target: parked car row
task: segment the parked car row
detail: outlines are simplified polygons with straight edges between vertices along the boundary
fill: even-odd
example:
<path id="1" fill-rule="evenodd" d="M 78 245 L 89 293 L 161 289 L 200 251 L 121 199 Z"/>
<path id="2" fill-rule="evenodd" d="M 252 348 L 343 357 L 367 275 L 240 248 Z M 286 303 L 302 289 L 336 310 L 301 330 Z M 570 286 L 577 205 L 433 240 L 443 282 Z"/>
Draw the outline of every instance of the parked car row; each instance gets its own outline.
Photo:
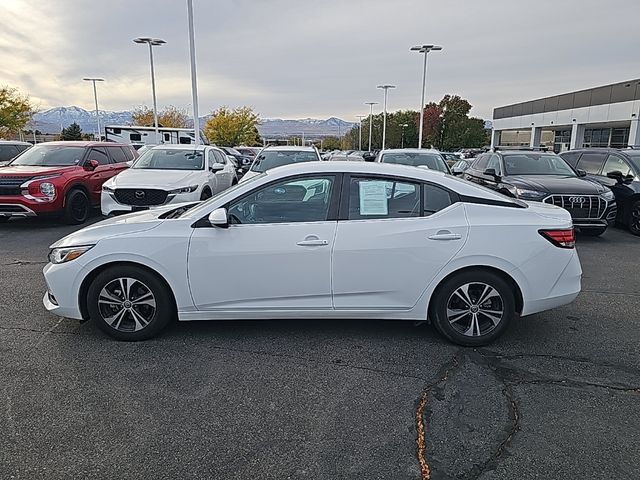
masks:
<path id="1" fill-rule="evenodd" d="M 32 146 L 30 143 L 26 142 L 16 141 L 12 141 L 0 140 L 0 166 L 3 166 L 7 164 L 14 158 L 21 153 Z"/>

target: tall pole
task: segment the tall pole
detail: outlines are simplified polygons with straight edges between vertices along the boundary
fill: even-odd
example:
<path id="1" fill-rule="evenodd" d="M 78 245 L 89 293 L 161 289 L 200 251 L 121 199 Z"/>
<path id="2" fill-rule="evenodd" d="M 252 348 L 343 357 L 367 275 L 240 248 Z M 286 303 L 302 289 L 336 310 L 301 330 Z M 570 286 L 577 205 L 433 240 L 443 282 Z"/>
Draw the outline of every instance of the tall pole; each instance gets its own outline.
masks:
<path id="1" fill-rule="evenodd" d="M 423 45 L 421 46 L 416 46 L 411 48 L 411 51 L 416 51 L 424 54 L 422 83 L 420 113 L 418 143 L 418 149 L 422 148 L 424 117 L 425 95 L 426 82 L 427 66 L 427 56 L 430 51 L 438 51 L 442 50 L 442 46 L 432 45 Z"/>
<path id="2" fill-rule="evenodd" d="M 362 118 L 364 118 L 367 116 L 363 115 L 358 115 L 357 117 L 359 120 L 359 151 L 362 151 Z"/>
<path id="3" fill-rule="evenodd" d="M 155 83 L 155 76 L 153 56 L 153 52 L 152 43 L 148 41 L 150 60 L 151 81 L 152 85 L 152 94 L 153 108 L 154 120 L 155 134 L 156 142 L 158 142 L 159 132 L 158 122 L 157 107 L 156 88 Z"/>
<path id="4" fill-rule="evenodd" d="M 368 151 L 371 152 L 372 150 L 372 119 L 373 105 L 375 105 L 379 102 L 366 102 L 365 104 L 370 106 L 369 123 L 369 132 Z"/>
<path id="5" fill-rule="evenodd" d="M 86 77 L 82 79 L 85 81 L 91 81 L 93 85 L 95 108 L 97 131 L 97 141 L 101 141 L 101 130 L 99 114 L 97 93 L 96 82 L 105 80 L 101 78 L 90 77 Z M 34 138 L 35 140 L 35 135 Z"/>
<path id="6" fill-rule="evenodd" d="M 382 150 L 386 149 L 385 148 L 386 142 L 386 124 L 387 108 L 387 104 L 388 90 L 391 88 L 397 88 L 393 85 L 386 84 L 384 85 L 378 85 L 376 88 L 383 89 L 384 93 L 383 98 L 384 98 L 383 103 L 384 101 L 383 110 L 383 122 L 382 143 Z"/>
<path id="7" fill-rule="evenodd" d="M 193 5 L 192 0 L 187 0 L 188 13 L 189 33 L 190 57 L 191 70 L 192 90 L 193 115 L 194 119 L 194 127 L 195 145 L 197 148 L 200 144 L 200 138 L 199 117 L 198 106 L 197 83 L 196 69 L 195 48 L 195 42 L 193 20 Z"/>
<path id="8" fill-rule="evenodd" d="M 405 128 L 409 125 L 406 123 L 405 123 L 400 125 L 401 127 L 401 148 L 404 148 Z"/>

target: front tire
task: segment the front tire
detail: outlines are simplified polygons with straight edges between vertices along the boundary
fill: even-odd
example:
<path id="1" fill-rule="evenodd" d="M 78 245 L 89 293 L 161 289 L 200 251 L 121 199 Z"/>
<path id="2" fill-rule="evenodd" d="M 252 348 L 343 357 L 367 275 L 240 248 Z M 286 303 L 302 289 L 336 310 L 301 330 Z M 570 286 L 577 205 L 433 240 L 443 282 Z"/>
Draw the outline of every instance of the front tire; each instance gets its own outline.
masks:
<path id="1" fill-rule="evenodd" d="M 115 339 L 126 341 L 136 341 L 149 339 L 157 335 L 166 328 L 170 321 L 176 318 L 175 308 L 171 292 L 164 282 L 156 275 L 142 268 L 133 266 L 120 266 L 109 268 L 97 275 L 89 287 L 87 294 L 87 305 L 90 317 L 95 321 L 100 329 Z"/>
<path id="2" fill-rule="evenodd" d="M 86 194 L 81 190 L 76 189 L 69 192 L 65 198 L 64 217 L 65 223 L 73 225 L 81 224 L 86 222 L 89 216 L 90 210 L 90 203 Z"/>
<path id="3" fill-rule="evenodd" d="M 640 199 L 632 204 L 630 209 L 629 216 L 628 226 L 631 233 L 635 235 L 640 236 Z"/>
<path id="4" fill-rule="evenodd" d="M 581 228 L 580 231 L 583 235 L 593 237 L 602 235 L 605 231 L 606 231 L 607 227 L 598 227 L 596 228 Z"/>
<path id="5" fill-rule="evenodd" d="M 512 286 L 500 276 L 488 271 L 478 270 L 471 270 L 455 274 L 440 285 L 432 298 L 431 314 L 435 326 L 438 331 L 453 343 L 464 346 L 480 346 L 489 344 L 502 335 L 515 315 L 515 293 Z"/>
<path id="6" fill-rule="evenodd" d="M 209 199 L 212 195 L 211 190 L 208 188 L 204 188 L 201 194 L 200 199 L 202 201 Z"/>

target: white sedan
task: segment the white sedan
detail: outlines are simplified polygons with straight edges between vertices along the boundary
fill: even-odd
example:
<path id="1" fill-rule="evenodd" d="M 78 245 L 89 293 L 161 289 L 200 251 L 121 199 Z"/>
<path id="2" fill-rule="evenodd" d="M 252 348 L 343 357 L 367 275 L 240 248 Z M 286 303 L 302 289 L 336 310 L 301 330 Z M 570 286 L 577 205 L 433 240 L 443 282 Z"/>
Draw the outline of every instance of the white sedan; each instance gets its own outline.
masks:
<path id="1" fill-rule="evenodd" d="M 118 214 L 169 204 L 174 204 L 192 201 L 205 200 L 237 183 L 237 177 L 235 166 L 223 151 L 215 147 L 205 146 L 195 147 L 191 145 L 161 145 L 146 150 L 134 163 L 131 168 L 108 180 L 103 184 L 101 198 L 101 208 L 103 215 Z"/>
<path id="2" fill-rule="evenodd" d="M 165 207 L 98 222 L 54 243 L 44 273 L 48 289 L 43 300 L 48 311 L 73 319 L 93 319 L 107 334 L 122 340 L 142 340 L 156 335 L 177 317 L 181 321 L 228 319 L 326 318 L 428 320 L 448 339 L 462 345 L 483 345 L 497 338 L 518 315 L 525 316 L 572 302 L 580 291 L 581 267 L 574 245 L 574 232 L 569 212 L 551 205 L 521 202 L 437 171 L 397 165 L 357 162 L 313 162 L 271 169 L 202 203 Z"/>

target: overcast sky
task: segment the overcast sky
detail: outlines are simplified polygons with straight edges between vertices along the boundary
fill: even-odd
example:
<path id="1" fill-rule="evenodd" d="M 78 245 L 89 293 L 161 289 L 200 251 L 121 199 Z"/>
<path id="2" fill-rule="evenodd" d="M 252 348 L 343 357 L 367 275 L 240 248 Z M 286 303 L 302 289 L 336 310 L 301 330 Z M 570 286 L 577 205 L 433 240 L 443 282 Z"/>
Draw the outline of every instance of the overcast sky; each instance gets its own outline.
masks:
<path id="1" fill-rule="evenodd" d="M 445 93 L 460 94 L 474 106 L 472 113 L 488 120 L 495 106 L 640 77 L 639 0 L 243 0 L 194 0 L 197 65 L 201 115 L 224 104 L 232 107 L 249 104 L 264 117 L 295 118 L 337 116 L 352 122 L 358 114 L 369 113 L 363 101 L 382 101 L 382 92 L 374 87 L 382 82 L 398 85 L 389 95 L 388 110 L 420 108 L 421 56 L 408 50 L 413 44 L 434 43 L 443 45 L 445 50 L 430 55 L 426 100 L 440 99 Z M 100 109 L 127 110 L 141 104 L 151 105 L 148 50 L 131 42 L 136 36 L 155 36 L 168 42 L 155 50 L 158 107 L 170 104 L 185 108 L 191 105 L 186 0 L 0 0 L 0 85 L 14 85 L 30 95 L 41 108 L 75 105 L 92 110 L 94 98 L 89 83 L 80 81 L 83 76 L 102 76 L 107 80 L 99 86 Z"/>

